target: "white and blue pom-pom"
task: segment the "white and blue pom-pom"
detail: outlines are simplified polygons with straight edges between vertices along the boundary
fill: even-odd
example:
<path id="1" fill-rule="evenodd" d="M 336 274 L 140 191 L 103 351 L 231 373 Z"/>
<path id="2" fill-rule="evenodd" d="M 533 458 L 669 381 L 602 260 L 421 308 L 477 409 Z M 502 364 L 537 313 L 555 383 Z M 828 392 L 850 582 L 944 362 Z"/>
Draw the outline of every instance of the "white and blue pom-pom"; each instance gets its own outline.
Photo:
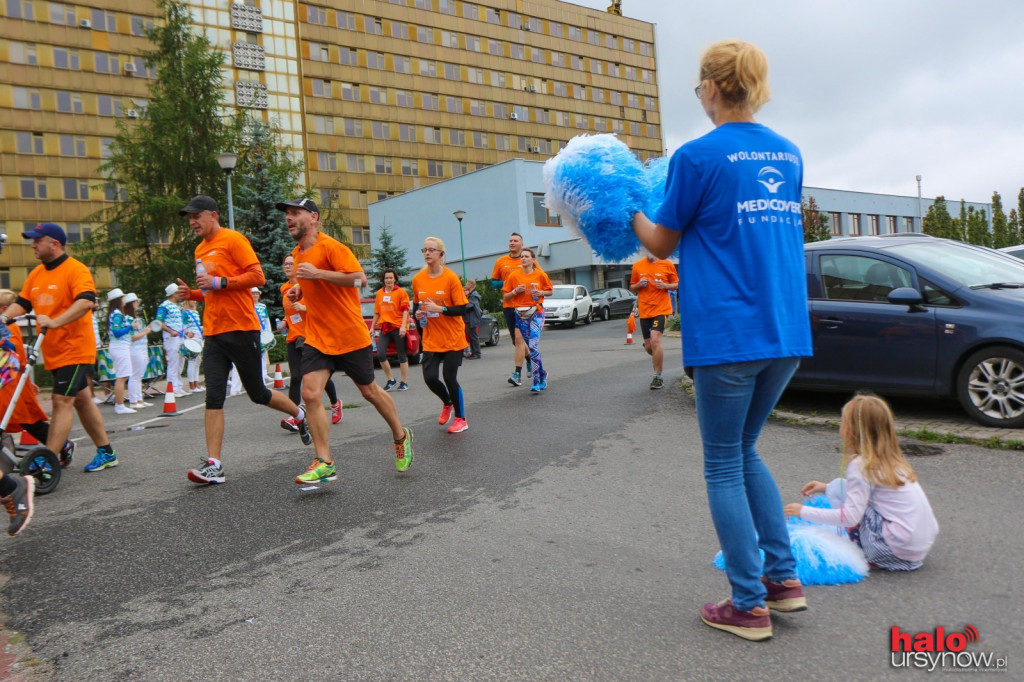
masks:
<path id="1" fill-rule="evenodd" d="M 669 157 L 658 157 L 647 161 L 644 166 L 648 187 L 648 200 L 643 210 L 646 216 L 654 221 L 658 211 L 664 201 L 665 191 L 670 160 Z"/>
<path id="2" fill-rule="evenodd" d="M 836 528 L 793 518 L 787 521 L 791 547 L 796 563 L 798 576 L 804 585 L 833 585 L 859 582 L 868 575 L 870 569 L 862 549 L 848 538 L 845 531 L 837 532 Z M 807 505 L 826 508 L 830 506 L 824 496 L 817 496 L 807 501 Z M 723 554 L 720 550 L 714 557 L 713 564 L 720 569 L 725 569 Z M 761 552 L 762 561 L 765 555 Z"/>
<path id="3" fill-rule="evenodd" d="M 599 256 L 610 261 L 624 261 L 637 252 L 641 246 L 632 229 L 632 217 L 636 212 L 646 210 L 651 201 L 651 187 L 644 167 L 629 148 L 612 134 L 575 136 L 556 156 L 545 162 L 543 174 L 546 191 L 544 203 L 548 209 L 558 214 L 572 233 L 585 239 Z"/>

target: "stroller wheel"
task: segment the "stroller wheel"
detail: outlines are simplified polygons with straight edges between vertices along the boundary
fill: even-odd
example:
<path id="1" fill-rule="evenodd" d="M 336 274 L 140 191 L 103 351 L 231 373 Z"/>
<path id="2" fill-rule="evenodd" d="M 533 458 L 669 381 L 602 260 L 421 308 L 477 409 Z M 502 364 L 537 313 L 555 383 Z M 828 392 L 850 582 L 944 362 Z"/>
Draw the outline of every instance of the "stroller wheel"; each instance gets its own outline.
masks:
<path id="1" fill-rule="evenodd" d="M 36 477 L 35 495 L 44 495 L 53 491 L 59 483 L 61 475 L 60 461 L 57 455 L 45 447 L 38 447 L 33 449 L 22 458 L 19 468 L 21 475 Z"/>

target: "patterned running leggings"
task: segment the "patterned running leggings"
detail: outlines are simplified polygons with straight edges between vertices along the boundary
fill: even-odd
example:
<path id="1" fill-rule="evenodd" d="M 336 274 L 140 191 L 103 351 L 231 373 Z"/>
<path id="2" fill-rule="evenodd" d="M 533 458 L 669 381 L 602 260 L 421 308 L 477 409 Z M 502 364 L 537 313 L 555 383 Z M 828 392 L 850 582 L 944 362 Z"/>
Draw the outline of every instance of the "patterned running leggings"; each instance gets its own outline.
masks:
<path id="1" fill-rule="evenodd" d="M 543 367 L 541 355 L 539 349 L 539 342 L 545 319 L 545 313 L 539 309 L 530 317 L 525 319 L 516 314 L 516 327 L 528 345 L 529 357 L 533 365 L 533 382 L 537 383 L 546 379 L 547 373 Z"/>

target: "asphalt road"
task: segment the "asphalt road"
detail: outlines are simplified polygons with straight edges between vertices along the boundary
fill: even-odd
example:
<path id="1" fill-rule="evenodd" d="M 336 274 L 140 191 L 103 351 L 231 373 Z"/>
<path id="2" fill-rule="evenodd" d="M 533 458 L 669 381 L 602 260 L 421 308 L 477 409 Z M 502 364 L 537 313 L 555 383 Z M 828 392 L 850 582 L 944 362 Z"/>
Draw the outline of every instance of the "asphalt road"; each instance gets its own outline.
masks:
<path id="1" fill-rule="evenodd" d="M 874 573 L 860 584 L 808 588 L 810 611 L 774 617 L 775 638 L 754 644 L 706 627 L 697 617 L 700 604 L 729 596 L 724 575 L 710 564 L 718 548 L 707 510 L 693 400 L 680 383 L 679 339 L 667 339 L 667 389 L 649 391 L 650 365 L 639 344 L 624 346 L 625 322 L 618 320 L 543 334 L 550 386 L 541 396 L 506 384 L 512 353 L 507 338 L 461 369 L 470 431 L 449 436 L 435 422 L 441 404 L 424 386 L 417 366 L 410 372 L 411 391 L 393 394 L 404 422 L 415 430 L 416 460 L 407 475 L 396 474 L 385 424 L 342 376 L 337 385 L 348 408 L 330 437 L 341 476 L 317 491 L 303 492 L 292 480 L 312 459 L 312 451 L 277 426 L 279 417 L 239 396 L 227 402 L 226 485 L 197 489 L 184 476 L 204 453 L 200 397 L 179 399 L 182 416 L 154 420 L 152 428 L 113 434 L 122 465 L 108 471 L 84 475 L 85 446 L 55 493 L 39 499 L 33 523 L 23 535 L 5 542 L 0 571 L 11 576 L 0 594 L 8 628 L 20 632 L 57 680 L 519 680 L 908 679 L 915 671 L 890 665 L 890 628 L 907 632 L 960 631 L 970 622 L 981 636 L 967 651 L 1005 655 L 1010 678 L 1024 680 L 1024 601 L 1018 573 L 1024 550 L 1018 511 L 1024 468 L 1020 454 L 949 444 L 913 461 L 943 530 L 923 569 L 913 574 Z M 839 474 L 838 434 L 827 428 L 772 421 L 759 444 L 787 500 L 797 500 L 802 483 Z M 115 416 L 105 407 L 110 429 L 141 423 L 152 415 Z"/>

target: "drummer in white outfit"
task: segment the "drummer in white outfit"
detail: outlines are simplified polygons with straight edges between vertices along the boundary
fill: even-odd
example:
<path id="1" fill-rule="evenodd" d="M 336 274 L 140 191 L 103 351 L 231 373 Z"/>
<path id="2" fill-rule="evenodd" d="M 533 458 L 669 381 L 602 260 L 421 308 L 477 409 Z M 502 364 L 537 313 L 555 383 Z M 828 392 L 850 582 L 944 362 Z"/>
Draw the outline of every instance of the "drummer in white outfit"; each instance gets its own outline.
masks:
<path id="1" fill-rule="evenodd" d="M 122 312 L 124 293 L 120 288 L 114 288 L 107 293 L 108 308 L 108 326 L 109 352 L 113 365 L 115 380 L 114 392 L 115 396 L 114 411 L 118 414 L 133 414 L 135 410 L 127 407 L 124 403 L 126 384 L 132 372 L 130 351 L 131 339 L 131 320 Z"/>
<path id="2" fill-rule="evenodd" d="M 260 340 L 262 351 L 262 356 L 264 383 L 270 383 L 272 379 L 269 374 L 269 348 L 274 345 L 274 337 L 269 318 L 269 313 L 266 305 L 260 302 L 261 293 L 259 287 L 252 287 L 251 292 L 253 296 L 254 306 L 261 325 L 260 334 Z"/>
<path id="3" fill-rule="evenodd" d="M 180 346 L 183 336 L 184 326 L 179 305 L 184 295 L 178 294 L 178 284 L 168 284 L 165 288 L 165 294 L 169 297 L 157 307 L 156 318 L 163 332 L 163 346 L 166 364 L 166 379 L 174 385 L 174 392 L 176 397 L 184 397 L 188 394 L 173 382 L 180 382 L 182 359 L 180 352 Z"/>
<path id="4" fill-rule="evenodd" d="M 187 299 L 183 304 L 182 316 L 184 323 L 184 339 L 182 343 L 182 355 L 186 357 L 188 389 L 190 393 L 197 393 L 206 390 L 199 384 L 199 371 L 203 342 L 203 332 L 200 318 L 196 309 L 197 303 Z"/>
<path id="5" fill-rule="evenodd" d="M 147 335 L 151 331 L 139 311 L 139 302 L 136 293 L 127 293 L 124 298 L 124 314 L 131 320 L 132 331 L 130 335 L 131 341 L 130 349 L 131 365 L 131 375 L 128 381 L 128 398 L 131 408 L 136 410 L 152 406 L 152 403 L 145 402 L 142 390 L 142 380 L 148 365 L 148 342 Z"/>

